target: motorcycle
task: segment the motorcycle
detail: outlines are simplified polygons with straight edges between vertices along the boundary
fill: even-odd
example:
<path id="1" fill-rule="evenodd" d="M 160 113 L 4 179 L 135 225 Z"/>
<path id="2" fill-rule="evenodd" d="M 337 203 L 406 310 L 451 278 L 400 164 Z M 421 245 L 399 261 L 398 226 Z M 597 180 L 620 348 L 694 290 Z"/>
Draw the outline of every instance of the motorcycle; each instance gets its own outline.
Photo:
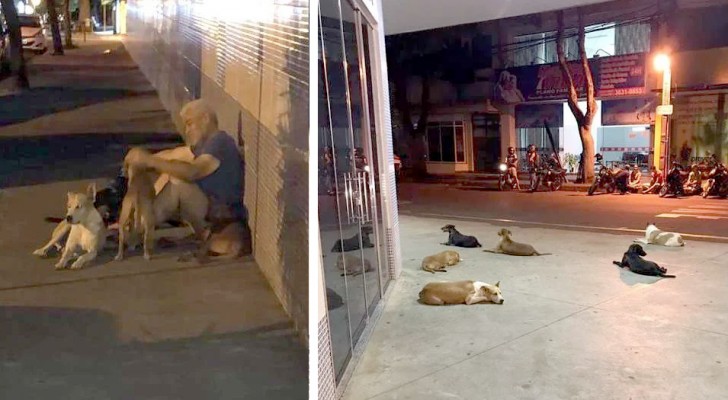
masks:
<path id="1" fill-rule="evenodd" d="M 498 184 L 499 190 L 503 191 L 508 190 L 514 190 L 518 189 L 517 182 L 515 178 L 509 172 L 507 164 L 501 163 L 499 166 L 500 173 L 499 180 Z"/>
<path id="2" fill-rule="evenodd" d="M 658 196 L 662 198 L 670 194 L 674 195 L 676 197 L 685 196 L 684 188 L 684 184 L 687 178 L 680 169 L 675 167 L 668 174 L 666 178 L 665 183 L 659 190 Z"/>
<path id="3" fill-rule="evenodd" d="M 595 177 L 593 182 L 588 191 L 589 196 L 593 195 L 597 189 L 601 189 L 610 194 L 614 192 L 616 188 L 615 173 L 610 169 L 600 162 L 599 164 L 600 168 L 599 171 Z"/>
<path id="4" fill-rule="evenodd" d="M 708 175 L 708 183 L 707 187 L 702 194 L 703 198 L 707 198 L 712 196 L 716 196 L 722 198 L 728 197 L 728 171 L 723 164 L 717 164 L 710 172 Z"/>
<path id="5" fill-rule="evenodd" d="M 566 171 L 562 169 L 555 167 L 548 166 L 542 169 L 542 176 L 541 181 L 543 185 L 547 187 L 552 191 L 559 191 L 566 179 Z"/>

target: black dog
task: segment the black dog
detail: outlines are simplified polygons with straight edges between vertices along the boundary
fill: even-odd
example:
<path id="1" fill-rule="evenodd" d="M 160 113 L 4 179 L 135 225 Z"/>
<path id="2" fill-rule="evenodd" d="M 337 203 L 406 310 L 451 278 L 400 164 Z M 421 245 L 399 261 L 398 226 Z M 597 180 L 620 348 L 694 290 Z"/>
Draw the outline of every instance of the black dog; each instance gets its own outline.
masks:
<path id="1" fill-rule="evenodd" d="M 614 264 L 622 268 L 626 267 L 636 274 L 651 276 L 657 276 L 667 278 L 675 278 L 675 275 L 666 275 L 667 269 L 660 266 L 654 262 L 643 259 L 642 256 L 646 256 L 646 253 L 639 244 L 632 244 L 624 254 L 621 262 L 613 261 Z"/>
<path id="2" fill-rule="evenodd" d="M 102 189 L 97 192 L 94 202 L 94 206 L 98 210 L 107 226 L 118 222 L 119 215 L 122 201 L 126 193 L 128 180 L 121 172 L 116 178 L 111 181 Z M 48 222 L 58 223 L 65 219 L 63 218 L 47 217 L 44 219 Z"/>
<path id="3" fill-rule="evenodd" d="M 440 229 L 444 232 L 448 232 L 449 234 L 448 240 L 446 243 L 442 243 L 443 245 L 469 248 L 478 247 L 482 247 L 478 240 L 473 236 L 464 235 L 457 231 L 454 225 L 448 224 Z"/>
<path id="4" fill-rule="evenodd" d="M 337 240 L 331 250 L 331 252 L 339 253 L 344 252 L 352 251 L 360 249 L 360 234 L 356 234 L 349 238 L 341 240 Z M 365 248 L 370 248 L 374 247 L 370 240 L 369 236 L 373 231 L 372 227 L 368 226 L 363 226 L 361 229 L 361 245 Z"/>

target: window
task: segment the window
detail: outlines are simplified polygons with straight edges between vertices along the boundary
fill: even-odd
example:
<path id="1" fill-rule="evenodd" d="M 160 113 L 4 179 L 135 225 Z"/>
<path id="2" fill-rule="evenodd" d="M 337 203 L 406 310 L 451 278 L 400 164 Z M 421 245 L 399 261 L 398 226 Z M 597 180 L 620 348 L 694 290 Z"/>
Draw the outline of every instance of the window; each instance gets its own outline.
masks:
<path id="1" fill-rule="evenodd" d="M 585 49 L 589 58 L 646 52 L 650 51 L 650 22 L 638 22 L 629 24 L 607 23 L 588 26 L 585 29 Z M 514 42 L 510 45 L 511 60 L 514 66 L 538 65 L 558 62 L 556 50 L 556 31 L 547 32 L 518 36 L 514 38 Z M 577 29 L 565 29 L 565 40 L 564 49 L 567 60 L 578 60 Z"/>
<path id="2" fill-rule="evenodd" d="M 465 162 L 464 141 L 464 125 L 462 121 L 455 121 L 453 122 L 432 122 L 428 123 L 427 132 L 427 137 L 429 161 L 438 162 Z"/>

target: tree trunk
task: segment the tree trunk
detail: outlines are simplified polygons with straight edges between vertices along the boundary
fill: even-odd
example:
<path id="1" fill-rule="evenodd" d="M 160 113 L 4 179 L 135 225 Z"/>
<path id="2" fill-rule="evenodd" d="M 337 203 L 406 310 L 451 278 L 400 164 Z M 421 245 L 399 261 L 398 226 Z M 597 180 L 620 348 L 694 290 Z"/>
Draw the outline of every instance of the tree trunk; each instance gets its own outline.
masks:
<path id="1" fill-rule="evenodd" d="M 591 135 L 591 126 L 597 107 L 593 77 L 589 65 L 585 47 L 585 29 L 581 9 L 578 9 L 578 23 L 579 27 L 578 40 L 579 51 L 581 64 L 585 79 L 587 103 L 586 112 L 582 112 L 578 106 L 578 90 L 575 86 L 574 80 L 568 65 L 565 55 L 563 43 L 564 39 L 564 10 L 557 11 L 557 35 L 556 40 L 558 61 L 563 77 L 568 89 L 567 103 L 577 123 L 582 144 L 583 159 L 582 172 L 583 176 L 579 177 L 582 182 L 589 183 L 594 180 L 594 141 Z"/>
<path id="2" fill-rule="evenodd" d="M 65 41 L 64 45 L 67 50 L 74 47 L 72 39 L 72 18 L 70 10 L 70 0 L 63 0 L 63 13 L 64 25 Z"/>
<path id="3" fill-rule="evenodd" d="M 22 39 L 20 25 L 16 7 L 14 0 L 0 0 L 0 4 L 2 7 L 2 11 L 6 21 L 9 32 L 9 44 L 8 48 L 9 52 L 10 70 L 11 74 L 15 77 L 17 88 L 24 89 L 30 88 L 24 59 L 22 49 Z"/>
<path id="4" fill-rule="evenodd" d="M 58 16 L 58 10 L 56 4 L 56 0 L 46 0 L 47 8 L 49 16 L 49 22 L 51 29 L 54 50 L 52 54 L 55 55 L 64 55 L 61 36 L 59 27 Z"/>
<path id="5" fill-rule="evenodd" d="M 87 30 L 86 23 L 86 19 L 90 19 L 91 13 L 91 7 L 90 0 L 79 0 L 79 15 L 78 24 L 79 28 L 83 30 Z"/>

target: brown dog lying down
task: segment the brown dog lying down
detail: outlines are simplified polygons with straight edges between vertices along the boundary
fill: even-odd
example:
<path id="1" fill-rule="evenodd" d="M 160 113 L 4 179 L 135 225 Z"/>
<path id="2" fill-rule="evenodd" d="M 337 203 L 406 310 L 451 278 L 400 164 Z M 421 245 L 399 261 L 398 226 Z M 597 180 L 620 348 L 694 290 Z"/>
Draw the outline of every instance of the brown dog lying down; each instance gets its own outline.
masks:
<path id="1" fill-rule="evenodd" d="M 433 273 L 438 272 L 447 272 L 446 267 L 455 265 L 462 260 L 459 254 L 455 251 L 444 251 L 439 253 L 425 257 L 422 262 L 421 266 L 423 270 Z"/>
<path id="2" fill-rule="evenodd" d="M 344 271 L 341 276 L 349 275 L 350 276 L 355 276 L 372 270 L 371 264 L 369 260 L 354 256 L 345 253 L 341 253 L 338 258 L 336 265 L 339 270 Z"/>
<path id="3" fill-rule="evenodd" d="M 499 230 L 498 234 L 501 238 L 498 244 L 494 250 L 482 250 L 485 252 L 518 256 L 532 256 L 549 255 L 552 253 L 540 253 L 535 250 L 534 247 L 528 244 L 516 242 L 511 239 L 512 233 L 507 229 L 503 228 Z"/>
<path id="4" fill-rule="evenodd" d="M 469 305 L 484 302 L 492 302 L 498 304 L 503 304 L 504 300 L 499 285 L 500 281 L 493 285 L 478 281 L 458 281 L 454 282 L 433 282 L 429 283 L 420 291 L 419 296 L 420 302 L 430 305 L 463 304 Z"/>

